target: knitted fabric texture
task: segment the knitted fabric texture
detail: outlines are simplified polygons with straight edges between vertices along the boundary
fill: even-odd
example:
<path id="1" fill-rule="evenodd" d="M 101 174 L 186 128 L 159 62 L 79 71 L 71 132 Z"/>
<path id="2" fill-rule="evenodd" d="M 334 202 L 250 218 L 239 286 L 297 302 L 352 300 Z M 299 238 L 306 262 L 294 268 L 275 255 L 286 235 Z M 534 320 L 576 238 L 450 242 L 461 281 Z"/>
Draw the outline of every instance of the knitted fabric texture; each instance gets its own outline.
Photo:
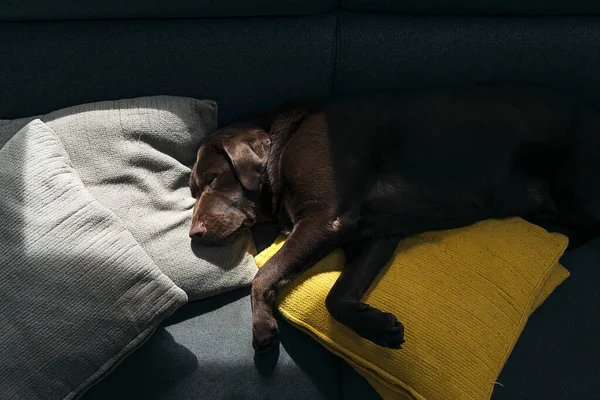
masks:
<path id="1" fill-rule="evenodd" d="M 68 156 L 55 133 L 39 120 L 34 120 L 13 137 L 0 151 L 0 283 L 0 399 L 74 399 L 108 372 L 149 337 L 159 323 L 187 301 L 185 293 L 157 268 L 151 259 L 113 213 L 101 204 L 88 192 L 72 167 Z"/>
<path id="2" fill-rule="evenodd" d="M 196 300 L 248 285 L 257 271 L 253 256 L 248 253 L 249 234 L 229 245 L 220 247 L 201 246 L 191 242 L 188 235 L 194 203 L 188 185 L 190 170 L 202 139 L 217 128 L 217 105 L 212 101 L 170 96 L 155 96 L 87 104 L 64 109 L 39 117 L 59 137 L 75 169 L 89 192 L 103 205 L 114 212 L 160 269 L 188 294 L 190 300 Z M 31 119 L 0 121 L 0 146 Z"/>
<path id="3" fill-rule="evenodd" d="M 384 399 L 475 400 L 489 399 L 502 367 L 510 354 L 529 316 L 569 274 L 558 262 L 568 243 L 567 237 L 548 232 L 519 218 L 502 220 L 487 220 L 464 228 L 420 234 L 400 242 L 392 260 L 371 286 L 362 300 L 384 311 L 394 313 L 404 325 L 406 342 L 401 350 L 386 349 L 362 338 L 345 326 L 332 319 L 325 307 L 325 297 L 336 280 L 344 263 L 343 251 L 336 250 L 299 276 L 279 294 L 278 307 L 282 316 L 348 362 L 369 381 Z M 261 268 L 286 240 L 281 236 L 274 244 L 256 256 L 257 265 Z"/>

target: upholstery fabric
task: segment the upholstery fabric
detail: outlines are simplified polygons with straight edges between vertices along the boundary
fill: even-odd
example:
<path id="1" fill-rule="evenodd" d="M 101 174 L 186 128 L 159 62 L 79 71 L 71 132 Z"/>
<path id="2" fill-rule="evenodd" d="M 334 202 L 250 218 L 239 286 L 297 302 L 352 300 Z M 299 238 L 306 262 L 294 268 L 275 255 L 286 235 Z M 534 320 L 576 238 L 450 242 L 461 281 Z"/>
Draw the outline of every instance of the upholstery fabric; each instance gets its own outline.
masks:
<path id="1" fill-rule="evenodd" d="M 145 18 L 195 18 L 218 17 L 242 17 L 288 15 L 303 15 L 321 13 L 334 10 L 335 0 L 176 0 L 167 2 L 159 0 L 131 0 L 127 1 L 109 0 L 89 0 L 84 2 L 75 0 L 6 0 L 0 10 L 0 20 L 54 20 L 77 19 Z"/>
<path id="2" fill-rule="evenodd" d="M 534 15 L 600 14 L 600 4 L 593 0 L 576 0 L 572 1 L 556 0 L 456 0 L 451 2 L 442 0 L 341 0 L 341 6 L 347 10 L 358 11 L 415 14 L 453 15 L 457 14 L 470 15 L 505 15 L 509 14 Z"/>
<path id="3" fill-rule="evenodd" d="M 263 357 L 255 356 L 251 341 L 251 325 L 250 302 L 247 288 L 236 291 L 186 305 L 170 318 L 165 321 L 150 340 L 121 364 L 112 374 L 89 391 L 81 400 L 102 400 L 106 399 L 123 400 L 149 398 L 157 400 L 194 400 L 203 399 L 220 400 L 241 399 L 340 400 L 340 372 L 341 360 L 326 350 L 308 336 L 298 331 L 283 321 L 281 325 L 281 344 L 276 353 Z"/>
<path id="4" fill-rule="evenodd" d="M 326 95 L 331 92 L 335 46 L 335 15 L 309 17 L 178 20 L 134 20 L 0 23 L 0 119 L 11 119 L 46 113 L 57 109 L 84 103 L 154 95 L 170 95 L 213 99 L 219 104 L 221 124 L 273 110 L 293 97 Z"/>
<path id="5" fill-rule="evenodd" d="M 338 92 L 359 92 L 407 87 L 485 83 L 522 83 L 546 85 L 575 92 L 597 104 L 600 91 L 600 77 L 595 66 L 600 64 L 600 17 L 582 17 L 512 18 L 404 16 L 344 13 L 341 19 L 336 88 Z"/>
<path id="6" fill-rule="evenodd" d="M 187 301 L 185 293 L 160 271 L 115 215 L 102 205 L 88 192 L 72 167 L 68 156 L 56 134 L 39 120 L 34 120 L 17 133 L 0 151 L 0 308 L 0 397 L 8 399 L 73 399 L 107 373 L 148 338 L 162 320 Z"/>
<path id="7" fill-rule="evenodd" d="M 512 354 L 498 380 L 501 385 L 496 386 L 492 400 L 530 399 L 535 400 L 591 399 L 597 398 L 600 391 L 600 382 L 598 375 L 600 368 L 600 341 L 597 334 L 600 330 L 600 291 L 597 286 L 600 281 L 600 237 L 575 250 L 564 255 L 560 262 L 571 272 L 570 277 L 552 294 L 541 308 L 532 315 Z"/>

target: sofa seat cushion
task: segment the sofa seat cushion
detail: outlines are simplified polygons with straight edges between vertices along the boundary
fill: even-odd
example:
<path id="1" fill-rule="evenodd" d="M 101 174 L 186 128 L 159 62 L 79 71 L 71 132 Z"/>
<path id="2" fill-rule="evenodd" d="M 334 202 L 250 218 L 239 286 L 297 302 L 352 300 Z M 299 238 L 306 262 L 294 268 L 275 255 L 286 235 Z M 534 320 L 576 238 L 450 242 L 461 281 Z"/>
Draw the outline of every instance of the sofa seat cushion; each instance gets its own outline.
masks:
<path id="1" fill-rule="evenodd" d="M 278 399 L 303 400 L 340 399 L 341 361 L 307 336 L 282 321 L 280 326 L 281 344 L 277 352 L 268 356 L 255 356 L 251 341 L 251 324 L 250 301 L 247 288 L 186 305 L 179 310 L 160 327 L 155 335 L 142 347 L 127 359 L 109 376 L 88 392 L 82 399 L 89 400 L 148 398 L 158 400 L 203 399 L 219 400 L 234 399 Z"/>

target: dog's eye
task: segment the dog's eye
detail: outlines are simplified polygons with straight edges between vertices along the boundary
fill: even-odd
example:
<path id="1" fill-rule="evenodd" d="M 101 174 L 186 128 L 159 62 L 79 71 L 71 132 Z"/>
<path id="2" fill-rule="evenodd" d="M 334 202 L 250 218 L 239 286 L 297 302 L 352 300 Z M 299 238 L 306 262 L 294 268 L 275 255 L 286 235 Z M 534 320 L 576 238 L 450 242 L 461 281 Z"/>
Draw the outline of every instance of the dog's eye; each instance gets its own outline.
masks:
<path id="1" fill-rule="evenodd" d="M 217 175 L 212 175 L 212 177 L 211 175 L 207 181 L 207 186 L 212 186 L 214 183 L 217 177 Z"/>

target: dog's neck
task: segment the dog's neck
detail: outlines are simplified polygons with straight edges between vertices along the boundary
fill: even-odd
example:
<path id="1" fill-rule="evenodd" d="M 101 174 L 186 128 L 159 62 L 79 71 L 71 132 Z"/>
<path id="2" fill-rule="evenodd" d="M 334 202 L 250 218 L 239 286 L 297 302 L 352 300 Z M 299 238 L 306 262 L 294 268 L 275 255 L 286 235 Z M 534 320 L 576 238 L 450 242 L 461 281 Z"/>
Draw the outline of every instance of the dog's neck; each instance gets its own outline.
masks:
<path id="1" fill-rule="evenodd" d="M 284 200 L 284 179 L 281 172 L 281 160 L 287 144 L 307 116 L 319 109 L 321 103 L 309 101 L 292 101 L 284 106 L 279 112 L 251 120 L 253 124 L 268 134 L 270 140 L 269 153 L 262 177 L 262 185 L 258 195 L 257 205 L 264 217 L 278 222 L 283 231 L 290 226 L 291 220 L 285 207 Z"/>

